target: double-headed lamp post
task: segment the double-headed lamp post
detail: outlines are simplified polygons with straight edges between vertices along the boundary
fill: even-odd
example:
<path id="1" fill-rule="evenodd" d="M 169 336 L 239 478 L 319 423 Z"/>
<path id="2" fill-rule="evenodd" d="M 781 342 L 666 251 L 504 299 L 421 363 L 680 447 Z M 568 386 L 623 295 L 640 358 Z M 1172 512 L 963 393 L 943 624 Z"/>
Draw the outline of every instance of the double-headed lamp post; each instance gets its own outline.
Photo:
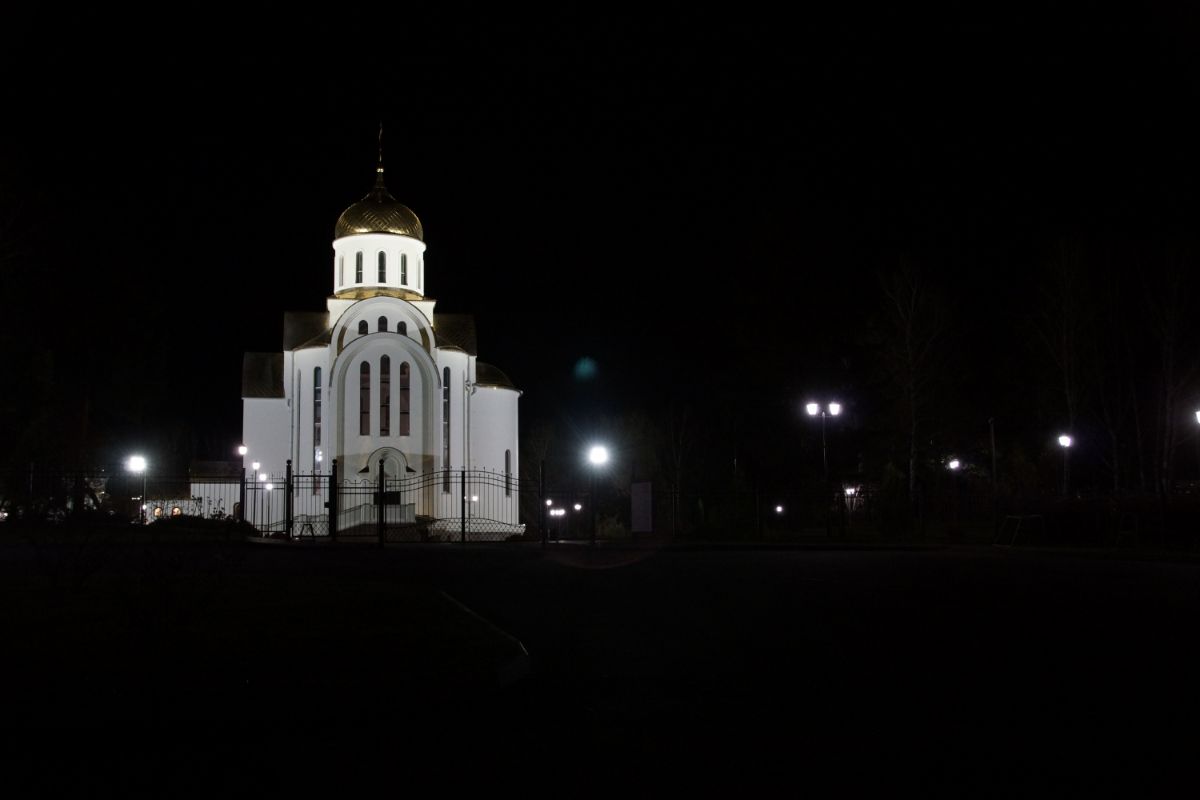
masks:
<path id="1" fill-rule="evenodd" d="M 597 472 L 605 466 L 610 458 L 607 448 L 602 445 L 593 445 L 589 450 L 587 456 L 588 461 L 592 468 L 589 473 L 590 479 L 590 488 L 589 495 L 591 511 L 591 544 L 595 546 L 597 535 L 597 504 L 595 494 L 595 481 Z"/>
<path id="2" fill-rule="evenodd" d="M 140 500 L 140 519 L 142 524 L 146 524 L 146 475 L 148 464 L 144 456 L 138 455 L 133 455 L 128 458 L 126 465 L 128 471 L 142 476 L 142 490 Z"/>
<path id="3" fill-rule="evenodd" d="M 827 416 L 835 417 L 840 415 L 842 408 L 841 404 L 837 402 L 830 402 L 824 407 L 815 402 L 809 402 L 806 406 L 806 411 L 809 416 L 815 417 L 819 415 L 821 419 L 823 463 L 825 479 L 827 486 L 829 482 L 825 421 Z"/>

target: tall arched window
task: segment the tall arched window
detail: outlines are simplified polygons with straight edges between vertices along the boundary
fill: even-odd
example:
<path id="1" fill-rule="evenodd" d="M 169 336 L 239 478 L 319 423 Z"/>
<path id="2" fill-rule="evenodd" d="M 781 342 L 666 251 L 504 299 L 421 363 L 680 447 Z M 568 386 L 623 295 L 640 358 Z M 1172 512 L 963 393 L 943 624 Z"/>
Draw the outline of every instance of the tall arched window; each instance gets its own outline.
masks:
<path id="1" fill-rule="evenodd" d="M 407 254 L 401 254 L 401 270 L 400 283 L 403 285 L 407 285 Z"/>
<path id="2" fill-rule="evenodd" d="M 339 286 L 343 286 L 345 284 L 344 271 L 344 256 L 339 256 L 338 284 Z"/>
<path id="3" fill-rule="evenodd" d="M 410 371 L 408 362 L 402 362 L 399 369 L 399 427 L 398 434 L 402 436 L 410 435 Z"/>
<path id="4" fill-rule="evenodd" d="M 368 322 L 365 320 L 361 320 L 358 324 L 358 333 L 363 336 L 369 332 Z"/>
<path id="5" fill-rule="evenodd" d="M 383 251 L 379 251 L 377 260 L 378 264 L 378 273 L 377 278 L 378 282 L 382 283 L 386 282 L 386 256 Z"/>
<path id="6" fill-rule="evenodd" d="M 366 436 L 370 435 L 370 364 L 364 360 L 360 367 L 360 435 Z"/>
<path id="7" fill-rule="evenodd" d="M 506 496 L 511 496 L 512 492 L 512 473 L 511 450 L 505 450 L 505 492 Z"/>
<path id="8" fill-rule="evenodd" d="M 405 321 L 399 321 L 397 327 L 397 332 L 403 335 L 407 335 L 407 326 Z"/>
<path id="9" fill-rule="evenodd" d="M 314 367 L 314 374 L 313 403 L 313 431 L 314 467 L 316 463 L 316 449 L 320 447 L 321 443 L 322 403 L 322 371 L 321 367 Z"/>
<path id="10" fill-rule="evenodd" d="M 384 316 L 380 316 L 377 321 L 377 328 L 378 332 L 386 332 L 388 328 L 387 318 Z"/>
<path id="11" fill-rule="evenodd" d="M 390 366 L 390 358 L 385 354 L 380 360 L 380 436 L 390 436 L 390 385 L 391 381 Z"/>
<path id="12" fill-rule="evenodd" d="M 443 492 L 450 492 L 450 435 L 451 431 L 450 422 L 450 367 L 445 367 L 443 373 L 443 466 L 444 470 L 443 477 Z"/>
<path id="13" fill-rule="evenodd" d="M 363 253 L 359 250 L 356 254 L 355 282 L 361 284 L 363 281 Z"/>

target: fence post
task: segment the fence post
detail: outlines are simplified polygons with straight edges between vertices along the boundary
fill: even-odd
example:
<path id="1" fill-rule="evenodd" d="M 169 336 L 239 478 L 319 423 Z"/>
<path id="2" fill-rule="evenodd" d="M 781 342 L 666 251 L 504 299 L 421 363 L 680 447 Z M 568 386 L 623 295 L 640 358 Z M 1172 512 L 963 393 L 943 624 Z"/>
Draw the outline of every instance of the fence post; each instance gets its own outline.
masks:
<path id="1" fill-rule="evenodd" d="M 460 473 L 461 506 L 460 523 L 460 535 L 462 544 L 466 544 L 466 526 L 467 498 L 466 471 L 464 468 Z"/>
<path id="2" fill-rule="evenodd" d="M 545 549 L 548 543 L 548 530 L 546 524 L 547 520 L 545 508 L 545 472 L 544 468 L 545 464 L 544 459 L 539 465 L 539 484 L 538 505 L 541 523 L 541 530 L 542 548 Z"/>
<path id="3" fill-rule="evenodd" d="M 245 510 L 246 506 L 246 472 L 244 464 L 241 470 L 239 496 L 239 510 L 238 517 L 239 521 L 244 522 L 246 518 Z"/>
<path id="4" fill-rule="evenodd" d="M 378 543 L 381 548 L 385 543 L 385 517 L 386 513 L 384 489 L 385 489 L 385 463 L 383 458 L 380 458 L 379 465 L 379 471 L 377 477 L 377 483 Z"/>
<path id="5" fill-rule="evenodd" d="M 286 463 L 285 482 L 285 527 L 287 538 L 291 539 L 293 535 L 293 473 L 292 460 L 288 459 Z"/>
<path id="6" fill-rule="evenodd" d="M 336 457 L 331 463 L 331 473 L 329 479 L 327 524 L 330 538 L 331 541 L 336 541 L 337 531 L 338 507 L 338 465 Z"/>

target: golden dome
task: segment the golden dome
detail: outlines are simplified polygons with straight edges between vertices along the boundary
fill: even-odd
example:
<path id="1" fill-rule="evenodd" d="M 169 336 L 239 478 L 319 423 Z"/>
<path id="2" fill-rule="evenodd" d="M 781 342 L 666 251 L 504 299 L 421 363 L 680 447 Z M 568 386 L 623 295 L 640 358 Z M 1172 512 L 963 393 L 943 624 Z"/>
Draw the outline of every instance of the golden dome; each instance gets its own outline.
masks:
<path id="1" fill-rule="evenodd" d="M 351 235 L 373 233 L 386 233 L 407 236 L 423 241 L 423 228 L 415 213 L 395 199 L 387 190 L 383 178 L 382 164 L 377 170 L 377 178 L 374 188 L 361 200 L 348 207 L 338 218 L 335 228 L 335 239 Z"/>

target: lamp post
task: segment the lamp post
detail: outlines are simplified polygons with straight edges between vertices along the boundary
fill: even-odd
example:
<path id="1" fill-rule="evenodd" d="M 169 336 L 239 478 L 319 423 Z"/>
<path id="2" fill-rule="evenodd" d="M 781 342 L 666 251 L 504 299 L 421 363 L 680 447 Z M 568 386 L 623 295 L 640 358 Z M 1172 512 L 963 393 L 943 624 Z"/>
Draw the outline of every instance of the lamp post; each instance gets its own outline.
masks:
<path id="1" fill-rule="evenodd" d="M 821 420 L 823 464 L 825 483 L 829 484 L 829 474 L 827 454 L 826 427 L 826 418 L 839 416 L 842 409 L 841 404 L 837 402 L 830 402 L 824 407 L 815 402 L 809 402 L 806 406 L 807 415 L 814 417 L 819 416 Z"/>
<path id="2" fill-rule="evenodd" d="M 1063 451 L 1063 459 L 1064 463 L 1063 472 L 1063 497 L 1069 496 L 1069 455 L 1070 447 L 1074 444 L 1071 435 L 1063 434 L 1058 437 L 1058 443 Z"/>
<path id="3" fill-rule="evenodd" d="M 597 472 L 608 462 L 609 456 L 607 448 L 601 445 L 594 445 L 588 451 L 587 458 L 592 468 L 589 473 L 590 481 L 590 489 L 589 493 L 591 512 L 591 545 L 595 546 L 597 537 L 597 504 L 595 494 L 595 481 Z"/>
<path id="4" fill-rule="evenodd" d="M 142 525 L 146 524 L 146 482 L 147 462 L 144 456 L 138 455 L 129 456 L 126 466 L 129 472 L 142 475 L 142 490 L 140 500 L 140 519 Z"/>
<path id="5" fill-rule="evenodd" d="M 239 493 L 236 518 L 240 521 L 244 521 L 246 516 L 245 512 L 246 500 L 246 484 L 245 457 L 248 453 L 248 447 L 240 444 L 237 448 L 237 452 L 241 460 L 241 468 L 242 472 L 239 484 Z"/>

